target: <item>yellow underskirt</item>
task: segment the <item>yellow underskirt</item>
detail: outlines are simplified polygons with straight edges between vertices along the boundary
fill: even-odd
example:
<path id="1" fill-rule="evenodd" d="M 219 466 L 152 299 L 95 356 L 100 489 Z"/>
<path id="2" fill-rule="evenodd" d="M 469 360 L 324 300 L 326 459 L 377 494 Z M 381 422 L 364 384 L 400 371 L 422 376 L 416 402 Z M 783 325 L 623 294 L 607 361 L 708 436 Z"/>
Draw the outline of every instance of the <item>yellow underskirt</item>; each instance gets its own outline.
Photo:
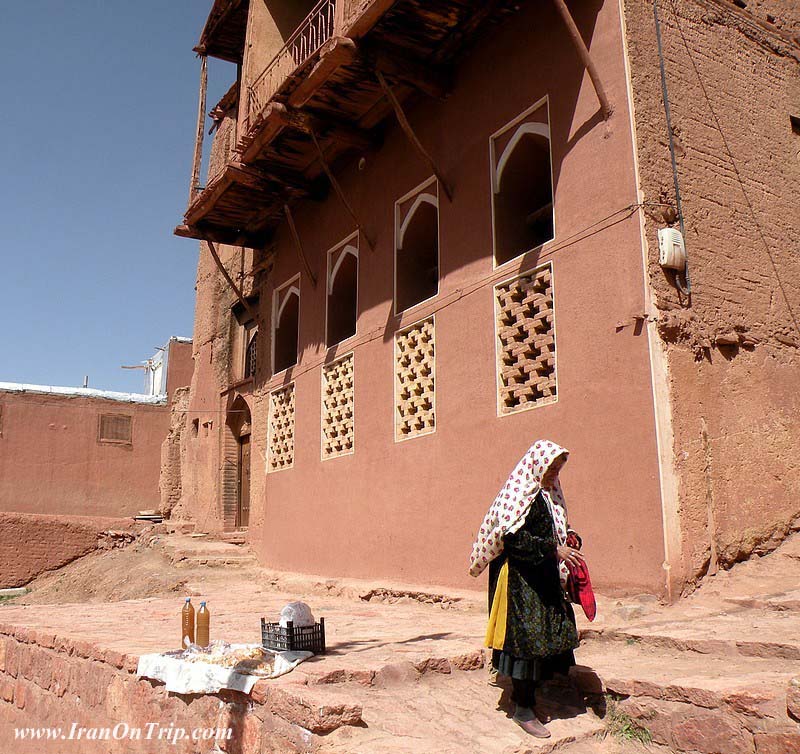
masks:
<path id="1" fill-rule="evenodd" d="M 502 567 L 499 575 L 492 604 L 486 633 L 485 646 L 492 649 L 503 650 L 506 636 L 507 602 L 508 584 L 508 561 Z"/>

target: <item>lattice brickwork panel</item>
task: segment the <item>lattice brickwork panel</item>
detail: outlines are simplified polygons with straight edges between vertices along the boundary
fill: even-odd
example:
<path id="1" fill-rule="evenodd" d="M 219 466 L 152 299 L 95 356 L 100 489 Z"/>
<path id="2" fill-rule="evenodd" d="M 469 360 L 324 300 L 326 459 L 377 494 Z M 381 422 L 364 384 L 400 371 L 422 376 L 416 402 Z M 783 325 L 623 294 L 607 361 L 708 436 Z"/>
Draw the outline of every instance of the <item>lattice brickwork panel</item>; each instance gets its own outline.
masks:
<path id="1" fill-rule="evenodd" d="M 289 468 L 293 465 L 294 458 L 295 410 L 295 400 L 294 383 L 270 394 L 269 415 L 269 430 L 268 471 L 276 471 Z"/>
<path id="2" fill-rule="evenodd" d="M 552 278 L 552 267 L 548 265 L 495 287 L 497 320 L 499 408 L 501 414 L 507 414 L 555 401 L 557 393 L 555 339 Z"/>
<path id="3" fill-rule="evenodd" d="M 400 440 L 434 431 L 435 427 L 435 364 L 434 319 L 429 318 L 406 329 L 396 335 L 395 350 L 395 417 L 396 439 Z"/>
<path id="4" fill-rule="evenodd" d="M 331 458 L 351 453 L 354 449 L 354 363 L 353 354 L 349 355 L 323 368 L 322 401 L 322 458 Z"/>

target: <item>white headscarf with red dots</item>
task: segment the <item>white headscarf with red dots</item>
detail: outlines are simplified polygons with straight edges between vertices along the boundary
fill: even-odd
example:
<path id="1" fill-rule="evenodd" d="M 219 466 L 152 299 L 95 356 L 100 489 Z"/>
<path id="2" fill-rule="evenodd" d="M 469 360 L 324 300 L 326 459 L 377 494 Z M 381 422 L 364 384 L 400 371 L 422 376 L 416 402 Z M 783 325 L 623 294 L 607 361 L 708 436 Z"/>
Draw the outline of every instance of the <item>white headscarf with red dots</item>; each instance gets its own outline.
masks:
<path id="1" fill-rule="evenodd" d="M 559 545 L 565 544 L 567 536 L 567 517 L 565 501 L 557 478 L 548 489 L 541 486 L 541 480 L 555 458 L 568 455 L 568 451 L 548 440 L 539 440 L 533 444 L 514 469 L 484 518 L 472 549 L 469 574 L 476 577 L 482 573 L 491 561 L 502 553 L 504 534 L 517 532 L 523 524 L 537 493 L 541 490 L 553 517 L 554 530 Z M 568 571 L 565 563 L 561 562 L 559 568 L 562 585 L 566 584 Z"/>

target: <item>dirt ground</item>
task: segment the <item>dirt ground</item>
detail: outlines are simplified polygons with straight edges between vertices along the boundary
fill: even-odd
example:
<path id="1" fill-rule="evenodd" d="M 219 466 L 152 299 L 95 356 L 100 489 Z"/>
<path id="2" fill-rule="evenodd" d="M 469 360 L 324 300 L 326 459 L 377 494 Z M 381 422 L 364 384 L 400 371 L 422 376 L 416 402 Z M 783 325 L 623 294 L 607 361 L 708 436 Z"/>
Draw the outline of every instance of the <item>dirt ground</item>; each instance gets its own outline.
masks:
<path id="1" fill-rule="evenodd" d="M 115 602 L 184 592 L 187 583 L 225 578 L 223 568 L 218 574 L 212 569 L 190 569 L 177 567 L 160 551 L 140 542 L 125 548 L 106 551 L 97 551 L 77 560 L 58 570 L 38 577 L 28 585 L 30 593 L 8 602 L 17 605 Z"/>

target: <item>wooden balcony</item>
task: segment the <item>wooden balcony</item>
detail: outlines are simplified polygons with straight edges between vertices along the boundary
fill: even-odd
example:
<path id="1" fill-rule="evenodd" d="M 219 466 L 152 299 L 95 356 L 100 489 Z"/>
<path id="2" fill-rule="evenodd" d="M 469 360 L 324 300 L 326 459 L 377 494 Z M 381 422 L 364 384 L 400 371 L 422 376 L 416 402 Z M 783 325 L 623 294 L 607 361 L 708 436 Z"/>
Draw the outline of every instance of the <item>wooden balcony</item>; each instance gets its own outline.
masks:
<path id="1" fill-rule="evenodd" d="M 321 0 L 262 72 L 241 92 L 242 126 L 233 159 L 191 204 L 176 234 L 253 246 L 265 245 L 285 215 L 285 205 L 319 195 L 319 185 L 347 153 L 362 153 L 380 141 L 380 123 L 393 113 L 392 97 L 398 103 L 418 94 L 442 99 L 448 92 L 451 67 L 468 44 L 489 25 L 515 12 L 523 0 L 454 0 L 442 4 L 418 0 Z"/>

